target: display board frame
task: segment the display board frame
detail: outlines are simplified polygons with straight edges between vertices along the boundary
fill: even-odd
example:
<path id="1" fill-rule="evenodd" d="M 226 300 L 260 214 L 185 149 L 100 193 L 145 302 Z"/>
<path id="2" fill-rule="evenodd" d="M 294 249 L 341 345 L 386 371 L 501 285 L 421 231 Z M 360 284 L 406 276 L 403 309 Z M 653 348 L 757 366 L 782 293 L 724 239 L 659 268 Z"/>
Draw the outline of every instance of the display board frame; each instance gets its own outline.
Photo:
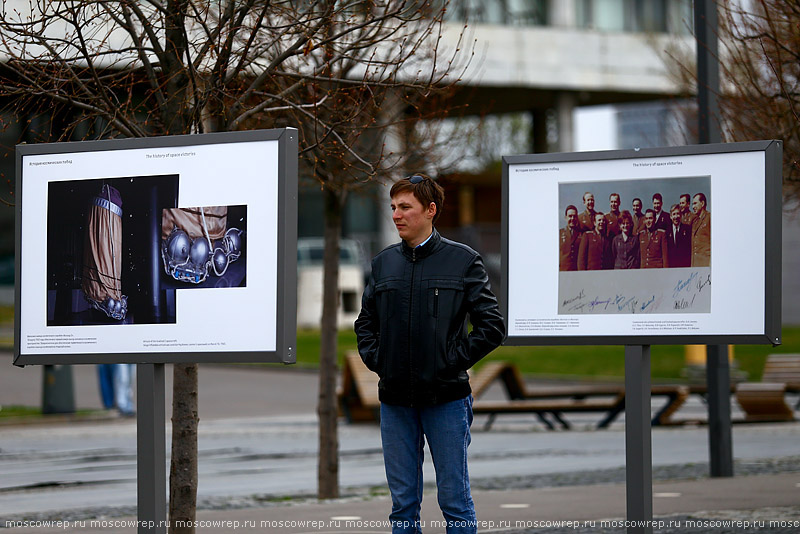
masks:
<path id="1" fill-rule="evenodd" d="M 782 202 L 782 144 L 781 140 L 640 149 L 508 156 L 503 158 L 501 250 L 502 262 L 501 306 L 508 334 L 505 344 L 522 346 L 541 345 L 773 344 L 781 343 L 781 224 Z M 623 191 L 686 190 L 693 198 L 697 190 L 689 188 L 686 181 L 694 177 L 714 192 L 707 197 L 716 225 L 711 225 L 710 265 L 696 269 L 661 269 L 659 276 L 668 284 L 667 275 L 676 277 L 669 290 L 697 289 L 699 272 L 711 282 L 711 268 L 718 283 L 714 285 L 706 308 L 699 311 L 677 309 L 686 302 L 666 302 L 669 297 L 657 300 L 676 308 L 654 314 L 644 314 L 641 309 L 650 299 L 631 297 L 614 287 L 614 281 L 656 276 L 656 270 L 637 269 L 638 273 L 611 271 L 563 272 L 559 262 L 559 231 L 566 226 L 564 191 L 580 213 L 586 210 L 578 191 L 605 190 L 596 200 L 599 211 L 608 212 L 609 192 L 622 187 L 622 209 L 630 210 L 631 196 Z M 756 290 L 748 294 L 747 325 L 725 331 L 725 314 L 738 313 L 729 294 L 738 283 Z M 732 256 L 740 230 L 752 237 L 751 266 L 758 279 L 737 280 L 737 258 Z M 610 287 L 609 295 L 593 296 L 590 289 L 582 292 L 583 285 Z M 636 303 L 635 311 L 626 314 L 625 303 Z M 677 198 L 663 200 L 666 213 Z M 632 187 L 640 181 L 650 186 L 646 189 Z M 646 209 L 652 199 L 642 197 Z M 751 198 L 760 199 L 755 206 Z"/>
<path id="2" fill-rule="evenodd" d="M 42 144 L 16 146 L 16 207 L 14 365 L 126 363 L 168 363 L 255 362 L 294 363 L 296 359 L 296 325 L 298 133 L 295 128 Z M 240 272 L 234 286 L 211 275 L 216 284 L 198 285 L 187 284 L 173 291 L 171 320 L 151 320 L 146 324 L 71 323 L 51 325 L 50 289 L 46 305 L 38 301 L 45 292 L 39 286 L 50 283 L 52 268 L 27 268 L 29 263 L 45 261 L 53 241 L 47 222 L 39 223 L 42 214 L 51 215 L 58 191 L 50 186 L 72 180 L 79 185 L 82 180 L 116 184 L 115 180 L 153 183 L 154 192 L 163 177 L 179 176 L 180 196 L 176 190 L 174 208 L 215 205 L 203 199 L 217 200 L 238 218 L 230 224 L 247 225 L 246 231 L 237 230 L 241 242 L 239 253 L 209 236 L 205 221 L 203 225 L 214 258 L 215 246 L 224 248 L 227 258 L 216 265 L 238 268 Z M 23 335 L 43 335 L 47 340 L 60 332 L 62 336 L 87 335 L 89 339 L 98 339 L 103 349 L 88 350 L 68 343 L 63 351 L 55 341 L 52 348 L 40 348 L 21 341 Z M 208 316 L 225 313 L 228 304 L 237 306 L 235 317 L 246 317 L 239 326 L 235 319 L 217 321 L 219 343 L 208 342 L 210 323 L 191 308 L 207 300 Z M 174 286 L 164 255 L 152 252 L 149 264 Z M 103 169 L 94 164 L 125 159 L 142 163 L 121 171 L 115 162 Z M 50 177 L 24 169 L 33 162 L 47 166 Z M 77 181 L 66 169 L 81 165 L 86 169 Z M 150 217 L 162 222 L 163 209 L 149 209 Z M 108 340 L 108 332 L 116 332 L 121 341 Z M 30 307 L 33 299 L 36 312 L 23 308 L 23 303 Z M 40 318 L 43 305 L 47 313 L 47 320 Z M 194 336 L 204 343 L 191 343 Z M 164 287 L 154 282 L 155 291 Z M 163 250 L 166 239 L 157 245 Z M 129 207 L 123 200 L 122 211 Z"/>

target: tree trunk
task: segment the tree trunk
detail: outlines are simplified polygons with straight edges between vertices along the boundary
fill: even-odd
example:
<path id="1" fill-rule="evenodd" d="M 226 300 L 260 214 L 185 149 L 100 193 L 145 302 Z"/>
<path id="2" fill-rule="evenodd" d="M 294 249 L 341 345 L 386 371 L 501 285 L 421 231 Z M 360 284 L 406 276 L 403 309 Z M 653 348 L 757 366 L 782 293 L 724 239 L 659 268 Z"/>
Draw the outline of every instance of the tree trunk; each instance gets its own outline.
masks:
<path id="1" fill-rule="evenodd" d="M 195 534 L 194 522 L 196 515 L 196 501 L 198 477 L 197 447 L 198 439 L 198 364 L 175 364 L 173 374 L 172 435 L 169 506 L 170 534 Z M 179 528 L 175 525 L 178 520 L 190 526 Z"/>
<path id="2" fill-rule="evenodd" d="M 319 371 L 319 394 L 318 403 L 319 435 L 318 498 L 323 499 L 337 498 L 339 494 L 338 434 L 337 425 L 338 412 L 336 394 L 337 362 L 337 327 L 339 296 L 339 242 L 341 230 L 344 195 L 342 191 L 326 187 L 324 191 L 325 215 L 323 273 L 323 305 L 321 327 L 321 341 Z"/>

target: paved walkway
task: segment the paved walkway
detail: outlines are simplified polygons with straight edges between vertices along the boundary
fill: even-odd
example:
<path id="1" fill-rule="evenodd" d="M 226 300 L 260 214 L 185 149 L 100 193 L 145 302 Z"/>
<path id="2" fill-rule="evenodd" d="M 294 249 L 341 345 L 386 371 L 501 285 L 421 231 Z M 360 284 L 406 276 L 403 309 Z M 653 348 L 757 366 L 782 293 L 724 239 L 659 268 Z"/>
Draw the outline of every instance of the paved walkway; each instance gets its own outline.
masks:
<path id="1" fill-rule="evenodd" d="M 385 489 L 378 431 L 375 425 L 340 425 L 341 480 L 346 499 L 320 503 L 309 497 L 315 489 L 317 374 L 271 367 L 264 369 L 200 366 L 200 508 L 197 532 L 387 532 L 384 522 L 390 506 Z M 470 454 L 480 531 L 556 533 L 567 532 L 625 532 L 618 523 L 600 524 L 601 519 L 625 520 L 624 454 L 624 418 L 603 431 L 591 430 L 599 415 L 574 416 L 575 431 L 546 431 L 530 416 L 501 417 L 490 432 L 480 430 L 482 419 L 477 417 Z M 137 532 L 119 521 L 135 521 L 135 422 L 128 419 L 64 424 L 0 427 L 0 532 L 109 532 Z M 653 430 L 654 516 L 667 522 L 659 532 L 757 532 L 784 533 L 800 531 L 800 424 L 734 426 L 734 448 L 738 476 L 727 479 L 707 478 L 707 429 L 703 427 L 658 428 Z M 41 368 L 13 369 L 8 354 L 0 357 L 0 404 L 38 404 L 41 393 Z M 94 365 L 74 367 L 76 402 L 81 408 L 100 408 Z M 431 488 L 423 506 L 424 532 L 444 532 Z M 51 529 L 35 522 L 33 527 L 6 527 L 6 520 L 67 521 Z M 698 401 L 683 408 L 691 419 L 703 414 L 705 408 Z M 748 528 L 726 527 L 722 521 L 749 521 Z M 557 525 L 558 521 L 593 521 L 597 523 Z M 434 480 L 428 461 L 425 480 Z M 301 495 L 287 503 L 282 496 Z"/>

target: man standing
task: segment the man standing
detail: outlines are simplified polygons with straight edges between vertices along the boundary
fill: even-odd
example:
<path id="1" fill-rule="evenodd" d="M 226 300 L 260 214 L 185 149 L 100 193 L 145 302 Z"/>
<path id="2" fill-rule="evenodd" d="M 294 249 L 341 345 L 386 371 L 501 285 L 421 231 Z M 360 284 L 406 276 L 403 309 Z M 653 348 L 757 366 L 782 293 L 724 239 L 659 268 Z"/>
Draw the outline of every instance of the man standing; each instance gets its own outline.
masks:
<path id="1" fill-rule="evenodd" d="M 605 226 L 606 224 L 605 215 L 601 212 L 595 212 L 595 219 L 594 230 L 585 232 L 582 236 L 578 256 L 578 270 L 600 270 L 613 268 L 613 260 L 611 256 L 611 240 L 607 235 Z"/>
<path id="2" fill-rule="evenodd" d="M 682 223 L 682 217 L 681 210 L 679 205 L 673 205 L 670 210 L 670 216 L 672 224 L 667 236 L 669 267 L 674 268 L 691 266 L 691 237 L 690 228 L 686 225 Z"/>
<path id="3" fill-rule="evenodd" d="M 606 226 L 606 230 L 609 237 L 612 238 L 620 233 L 618 221 L 620 214 L 620 209 L 621 199 L 619 193 L 612 193 L 609 198 L 609 202 L 610 208 L 609 213 L 605 215 L 607 223 Z"/>
<path id="4" fill-rule="evenodd" d="M 655 193 L 652 198 L 654 217 L 655 217 L 654 224 L 656 229 L 661 229 L 666 232 L 669 228 L 670 224 L 669 216 L 662 210 L 663 204 L 663 196 L 659 193 Z"/>
<path id="5" fill-rule="evenodd" d="M 692 245 L 691 267 L 706 267 L 710 266 L 710 236 L 711 230 L 710 213 L 706 208 L 706 196 L 702 193 L 698 193 L 694 195 L 692 202 L 692 209 L 694 212 L 694 218 L 692 224 L 692 237 L 691 241 Z"/>
<path id="6" fill-rule="evenodd" d="M 566 223 L 566 227 L 559 230 L 559 271 L 576 271 L 579 245 L 582 232 L 579 225 L 577 208 L 573 205 L 568 205 L 565 211 Z"/>
<path id="7" fill-rule="evenodd" d="M 681 223 L 691 228 L 691 225 L 693 217 L 690 207 L 691 202 L 690 201 L 691 198 L 689 194 L 680 194 L 679 204 L 681 216 Z"/>
<path id="8" fill-rule="evenodd" d="M 362 308 L 355 325 L 359 353 L 366 366 L 380 377 L 379 387 L 381 431 L 386 475 L 392 498 L 391 524 L 394 534 L 420 532 L 420 511 L 423 483 L 422 479 L 423 445 L 427 439 L 436 472 L 439 505 L 446 521 L 448 533 L 475 533 L 477 527 L 467 468 L 467 456 L 472 418 L 472 399 L 467 370 L 501 343 L 505 335 L 504 323 L 495 297 L 490 290 L 487 272 L 479 255 L 467 246 L 442 238 L 434 227 L 444 202 L 444 192 L 440 186 L 424 175 L 415 175 L 394 183 L 390 192 L 393 220 L 402 241 L 383 250 L 373 260 L 370 278 L 362 298 Z M 465 320 L 468 315 L 473 329 L 468 334 Z"/>
<path id="9" fill-rule="evenodd" d="M 594 195 L 590 192 L 586 192 L 583 197 L 583 202 L 585 209 L 579 216 L 580 225 L 583 232 L 586 232 L 594 230 L 595 212 L 594 208 L 595 204 Z"/>
<path id="10" fill-rule="evenodd" d="M 639 231 L 644 228 L 644 218 L 642 210 L 643 206 L 642 200 L 638 198 L 634 198 L 632 202 L 632 207 L 633 211 L 632 216 L 633 223 L 632 236 L 638 236 Z"/>
<path id="11" fill-rule="evenodd" d="M 641 258 L 640 263 L 641 268 L 658 268 L 669 267 L 666 234 L 664 230 L 655 227 L 655 212 L 649 208 L 645 213 L 644 223 L 645 229 L 639 232 L 639 241 Z"/>

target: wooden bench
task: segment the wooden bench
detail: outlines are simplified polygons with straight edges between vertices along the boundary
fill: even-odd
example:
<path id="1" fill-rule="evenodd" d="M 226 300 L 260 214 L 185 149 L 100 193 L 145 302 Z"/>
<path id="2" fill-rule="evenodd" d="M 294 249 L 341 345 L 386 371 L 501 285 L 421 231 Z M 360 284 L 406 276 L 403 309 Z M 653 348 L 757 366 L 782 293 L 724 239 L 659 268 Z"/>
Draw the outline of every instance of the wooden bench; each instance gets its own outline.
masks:
<path id="1" fill-rule="evenodd" d="M 504 387 L 507 396 L 511 399 L 524 399 L 526 394 L 524 382 L 521 377 L 517 368 L 508 362 L 500 361 L 489 361 L 482 365 L 477 373 L 472 369 L 468 371 L 469 375 L 469 381 L 472 392 L 473 398 L 478 398 L 491 386 L 494 381 L 499 380 Z"/>
<path id="2" fill-rule="evenodd" d="M 767 357 L 762 376 L 762 382 L 739 383 L 736 388 L 736 399 L 745 413 L 745 421 L 791 421 L 795 419 L 794 410 L 786 401 L 786 393 L 800 393 L 800 354 L 774 354 Z M 800 399 L 795 407 L 800 409 Z"/>
<path id="3" fill-rule="evenodd" d="M 625 393 L 624 386 L 611 384 L 595 384 L 548 387 L 532 390 L 525 383 L 517 367 L 505 362 L 489 362 L 481 371 L 491 365 L 491 372 L 486 372 L 483 378 L 489 381 L 485 384 L 477 381 L 482 387 L 498 379 L 503 383 L 509 401 L 476 401 L 473 406 L 473 412 L 477 414 L 488 414 L 489 418 L 484 426 L 486 430 L 490 429 L 497 416 L 503 413 L 532 413 L 549 429 L 556 428 L 547 416 L 551 417 L 564 428 L 571 428 L 562 413 L 589 412 L 605 412 L 605 417 L 598 423 L 597 428 L 607 428 L 625 409 Z M 652 425 L 664 425 L 671 424 L 670 418 L 685 402 L 689 395 L 689 387 L 681 385 L 656 385 L 651 388 L 651 396 L 662 396 L 668 399 L 652 419 Z"/>
<path id="4" fill-rule="evenodd" d="M 767 357 L 762 377 L 762 382 L 769 383 L 782 383 L 786 384 L 786 391 L 792 393 L 800 393 L 800 354 L 774 354 Z M 800 401 L 797 407 L 800 407 Z"/>
<path id="5" fill-rule="evenodd" d="M 785 402 L 786 384 L 780 383 L 750 382 L 752 383 L 740 383 L 736 390 L 736 398 L 746 415 L 745 422 L 766 422 L 791 421 L 795 420 L 793 409 Z"/>
<path id="6" fill-rule="evenodd" d="M 568 429 L 571 425 L 563 418 L 562 413 L 583 412 L 607 412 L 605 425 L 598 425 L 598 427 L 606 426 L 620 413 L 624 410 L 624 393 L 608 399 L 562 398 L 531 400 L 533 399 L 498 401 L 476 401 L 473 405 L 473 414 L 488 414 L 489 418 L 484 426 L 485 431 L 490 428 L 498 414 L 505 413 L 531 413 L 537 416 L 541 422 L 551 430 L 556 428 L 546 417 L 547 413 L 554 418 L 562 427 Z"/>
<path id="7" fill-rule="evenodd" d="M 356 351 L 347 352 L 342 373 L 342 383 L 338 393 L 340 412 L 344 415 L 348 422 L 359 422 L 380 421 L 380 404 L 378 392 L 379 377 L 368 369 Z M 489 388 L 494 381 L 499 379 L 504 384 L 509 395 L 520 395 L 519 384 L 516 380 L 518 373 L 517 368 L 507 362 L 497 361 L 489 361 L 482 366 L 478 372 L 469 371 L 470 381 L 473 397 L 478 398 Z"/>
<path id="8" fill-rule="evenodd" d="M 378 394 L 378 385 L 379 379 L 377 375 L 368 369 L 357 352 L 351 351 L 346 354 L 342 375 L 342 384 L 338 394 L 340 410 L 348 422 L 361 422 L 380 421 L 380 404 Z"/>
<path id="9" fill-rule="evenodd" d="M 528 388 L 515 365 L 501 361 L 488 361 L 477 372 L 469 371 L 473 397 L 477 399 L 496 381 L 500 381 L 509 400 L 494 401 L 476 400 L 473 406 L 474 413 L 490 415 L 484 428 L 489 429 L 498 415 L 504 413 L 532 413 L 549 429 L 555 428 L 548 415 L 564 428 L 570 428 L 568 421 L 563 417 L 563 413 L 590 412 L 605 412 L 605 416 L 598 424 L 598 428 L 604 428 L 612 423 L 625 408 L 625 394 L 623 385 L 578 385 L 547 387 L 535 391 Z M 380 407 L 377 375 L 367 368 L 356 351 L 347 353 L 342 374 L 342 384 L 338 394 L 340 410 L 348 422 L 379 421 Z M 683 403 L 688 396 L 688 389 L 684 386 L 653 386 L 651 392 L 652 396 L 666 396 L 668 400 L 653 419 L 652 425 L 669 424 L 668 419 Z"/>

